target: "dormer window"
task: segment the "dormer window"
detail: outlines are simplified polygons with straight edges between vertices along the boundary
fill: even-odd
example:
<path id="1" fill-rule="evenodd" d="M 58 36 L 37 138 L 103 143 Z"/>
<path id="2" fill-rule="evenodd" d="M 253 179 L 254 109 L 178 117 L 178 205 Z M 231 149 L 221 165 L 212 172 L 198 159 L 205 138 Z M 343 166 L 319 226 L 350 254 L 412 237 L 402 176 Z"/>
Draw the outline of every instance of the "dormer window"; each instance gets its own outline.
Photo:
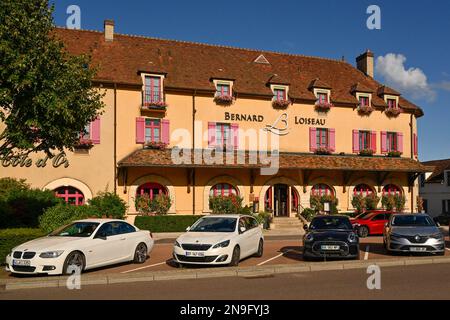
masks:
<path id="1" fill-rule="evenodd" d="M 387 99 L 387 102 L 388 108 L 393 109 L 397 109 L 397 100 L 395 99 Z"/>
<path id="2" fill-rule="evenodd" d="M 164 100 L 163 87 L 163 82 L 164 76 L 160 75 L 144 74 L 142 75 L 144 84 L 143 89 L 143 98 L 142 107 L 150 109 L 161 109 L 165 110 L 167 106 Z"/>
<path id="3" fill-rule="evenodd" d="M 275 85 L 271 85 L 272 93 L 273 91 L 272 105 L 274 108 L 281 109 L 287 108 L 291 103 L 289 99 L 288 92 L 288 86 Z"/>
<path id="4" fill-rule="evenodd" d="M 286 89 L 282 88 L 275 88 L 274 91 L 274 99 L 278 101 L 287 100 Z"/>
<path id="5" fill-rule="evenodd" d="M 220 80 L 213 80 L 216 90 L 214 97 L 214 100 L 217 104 L 222 105 L 230 105 L 232 104 L 234 100 L 233 95 L 233 83 L 232 81 Z"/>
<path id="6" fill-rule="evenodd" d="M 220 96 L 222 97 L 227 96 L 231 96 L 231 89 L 230 84 L 226 83 L 218 83 L 217 85 L 216 92 L 216 96 Z"/>
<path id="7" fill-rule="evenodd" d="M 318 99 L 318 103 L 328 103 L 329 101 L 328 94 L 326 93 L 318 93 L 317 97 Z"/>
<path id="8" fill-rule="evenodd" d="M 368 96 L 360 96 L 359 99 L 359 103 L 360 107 L 366 107 L 370 106 L 370 101 Z"/>
<path id="9" fill-rule="evenodd" d="M 315 105 L 315 110 L 318 112 L 326 113 L 330 111 L 333 106 L 331 102 L 330 101 L 330 90 L 318 89 L 314 89 L 314 92 L 317 99 Z"/>

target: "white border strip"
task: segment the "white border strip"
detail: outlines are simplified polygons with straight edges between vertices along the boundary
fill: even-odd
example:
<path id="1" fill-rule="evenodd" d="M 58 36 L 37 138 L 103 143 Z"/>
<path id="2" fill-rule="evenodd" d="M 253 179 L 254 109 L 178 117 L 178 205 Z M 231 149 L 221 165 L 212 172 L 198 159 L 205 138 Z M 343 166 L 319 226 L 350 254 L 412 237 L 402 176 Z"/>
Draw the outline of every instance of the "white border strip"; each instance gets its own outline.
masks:
<path id="1" fill-rule="evenodd" d="M 163 262 L 151 265 L 138 268 L 122 272 L 120 273 L 123 274 L 130 273 L 132 272 L 141 270 L 157 266 L 161 265 L 166 264 L 166 261 Z"/>

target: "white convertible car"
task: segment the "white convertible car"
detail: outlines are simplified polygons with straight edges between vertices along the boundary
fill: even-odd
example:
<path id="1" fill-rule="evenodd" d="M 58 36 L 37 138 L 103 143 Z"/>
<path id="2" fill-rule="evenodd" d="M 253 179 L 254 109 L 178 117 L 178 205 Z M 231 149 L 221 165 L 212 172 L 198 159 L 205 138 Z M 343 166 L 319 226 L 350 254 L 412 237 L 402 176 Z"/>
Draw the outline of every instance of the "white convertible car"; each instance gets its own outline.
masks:
<path id="1" fill-rule="evenodd" d="M 153 248 L 154 243 L 150 231 L 142 231 L 122 220 L 102 219 L 88 219 L 75 222 L 56 231 L 45 237 L 36 239 L 15 247 L 6 259 L 6 270 L 18 274 L 47 274 L 51 275 L 70 274 L 78 270 L 83 271 L 89 269 L 130 261 L 137 263 L 144 263 Z"/>
<path id="2" fill-rule="evenodd" d="M 263 254 L 263 249 L 264 241 L 262 229 L 258 222 L 254 217 L 245 215 L 210 215 L 200 219 L 182 235 L 177 239 L 174 245 L 173 258 L 179 265 L 190 264 L 227 265 L 237 266 L 240 260 L 253 255 L 260 258 Z"/>

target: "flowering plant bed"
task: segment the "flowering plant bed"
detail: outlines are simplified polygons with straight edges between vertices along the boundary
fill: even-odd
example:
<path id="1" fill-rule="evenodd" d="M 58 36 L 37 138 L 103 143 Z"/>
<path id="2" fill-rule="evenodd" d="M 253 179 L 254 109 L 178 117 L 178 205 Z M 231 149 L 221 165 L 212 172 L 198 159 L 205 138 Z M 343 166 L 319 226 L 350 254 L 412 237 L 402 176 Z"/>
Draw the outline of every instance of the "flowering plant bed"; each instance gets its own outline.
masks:
<path id="1" fill-rule="evenodd" d="M 331 155 L 331 150 L 327 148 L 323 147 L 319 148 L 318 147 L 315 151 L 315 154 L 318 155 Z"/>
<path id="2" fill-rule="evenodd" d="M 363 115 L 370 115 L 374 110 L 374 108 L 372 106 L 368 105 L 361 105 L 359 106 L 358 107 L 358 112 Z"/>
<path id="3" fill-rule="evenodd" d="M 399 108 L 387 108 L 385 111 L 386 115 L 389 117 L 396 117 L 403 111 Z"/>
<path id="4" fill-rule="evenodd" d="M 92 140 L 90 139 L 80 139 L 76 146 L 75 147 L 75 148 L 80 149 L 91 149 L 93 146 L 94 145 Z"/>
<path id="5" fill-rule="evenodd" d="M 315 110 L 319 112 L 329 112 L 333 106 L 333 104 L 329 102 L 316 102 L 315 106 Z"/>
<path id="6" fill-rule="evenodd" d="M 148 102 L 144 102 L 143 107 L 149 110 L 161 110 L 165 111 L 166 110 L 168 106 L 166 102 L 164 101 L 152 101 L 154 102 L 146 101 Z"/>
<path id="7" fill-rule="evenodd" d="M 397 151 L 392 151 L 388 153 L 387 156 L 392 158 L 396 158 L 401 157 L 402 153 L 403 152 Z"/>
<path id="8" fill-rule="evenodd" d="M 234 99 L 234 97 L 230 95 L 219 95 L 221 94 L 214 96 L 214 101 L 216 104 L 223 105 L 230 105 L 233 103 Z"/>
<path id="9" fill-rule="evenodd" d="M 291 103 L 291 101 L 290 100 L 280 99 L 274 99 L 272 102 L 272 106 L 277 109 L 283 109 L 288 107 Z"/>
<path id="10" fill-rule="evenodd" d="M 374 150 L 370 149 L 362 149 L 364 150 L 360 150 L 359 155 L 362 156 L 373 156 L 374 152 Z"/>
<path id="11" fill-rule="evenodd" d="M 165 150 L 167 148 L 167 144 L 163 142 L 146 142 L 144 146 L 144 147 L 148 149 L 159 150 Z"/>

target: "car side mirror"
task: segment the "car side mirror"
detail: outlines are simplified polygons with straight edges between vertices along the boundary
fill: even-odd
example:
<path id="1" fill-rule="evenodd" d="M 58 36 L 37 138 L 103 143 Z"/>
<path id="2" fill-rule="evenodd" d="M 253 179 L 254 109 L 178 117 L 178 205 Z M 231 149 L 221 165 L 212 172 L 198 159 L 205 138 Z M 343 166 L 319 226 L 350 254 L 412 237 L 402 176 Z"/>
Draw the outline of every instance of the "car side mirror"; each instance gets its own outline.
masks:
<path id="1" fill-rule="evenodd" d="M 304 230 L 307 231 L 309 230 L 307 229 L 309 229 L 307 224 L 304 224 L 303 227 Z"/>
<path id="2" fill-rule="evenodd" d="M 389 224 L 387 222 L 386 224 L 385 222 L 384 227 L 387 228 Z"/>
<path id="3" fill-rule="evenodd" d="M 188 232 L 192 229 L 191 228 L 190 226 L 186 228 L 186 232 Z"/>
<path id="4" fill-rule="evenodd" d="M 107 238 L 106 233 L 102 232 L 101 233 L 97 233 L 95 237 L 95 239 L 107 240 Z"/>
<path id="5" fill-rule="evenodd" d="M 441 224 L 437 221 L 435 222 L 437 227 L 441 227 Z"/>
<path id="6" fill-rule="evenodd" d="M 239 229 L 239 230 L 241 234 L 246 232 L 247 229 L 245 227 L 241 226 Z"/>

